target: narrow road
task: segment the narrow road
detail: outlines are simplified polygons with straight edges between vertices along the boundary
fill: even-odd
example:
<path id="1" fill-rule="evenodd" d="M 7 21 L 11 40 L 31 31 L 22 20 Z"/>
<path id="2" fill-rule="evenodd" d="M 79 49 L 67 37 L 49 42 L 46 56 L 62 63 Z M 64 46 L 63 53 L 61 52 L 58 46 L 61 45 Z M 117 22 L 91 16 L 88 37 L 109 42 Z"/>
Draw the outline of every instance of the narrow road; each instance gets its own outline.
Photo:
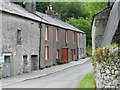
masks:
<path id="1" fill-rule="evenodd" d="M 92 73 L 92 60 L 90 60 L 88 61 L 83 64 L 69 68 L 70 69 L 66 69 L 62 71 L 56 73 L 43 77 L 35 79 L 29 80 L 22 82 L 7 86 L 3 87 L 4 88 L 76 88 L 76 87 L 78 84 L 86 74 L 91 73 Z"/>

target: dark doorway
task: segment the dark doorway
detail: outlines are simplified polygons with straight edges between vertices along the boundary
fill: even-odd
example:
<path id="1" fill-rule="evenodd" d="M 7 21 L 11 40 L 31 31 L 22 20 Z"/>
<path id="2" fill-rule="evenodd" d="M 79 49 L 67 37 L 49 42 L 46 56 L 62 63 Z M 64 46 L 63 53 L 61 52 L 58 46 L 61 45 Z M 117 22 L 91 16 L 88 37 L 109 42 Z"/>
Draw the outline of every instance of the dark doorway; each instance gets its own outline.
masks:
<path id="1" fill-rule="evenodd" d="M 32 55 L 31 58 L 31 71 L 36 70 L 37 70 L 38 60 L 38 56 L 36 55 Z"/>
<path id="2" fill-rule="evenodd" d="M 27 55 L 24 55 L 23 58 L 23 73 L 27 73 L 27 63 L 28 65 Z"/>

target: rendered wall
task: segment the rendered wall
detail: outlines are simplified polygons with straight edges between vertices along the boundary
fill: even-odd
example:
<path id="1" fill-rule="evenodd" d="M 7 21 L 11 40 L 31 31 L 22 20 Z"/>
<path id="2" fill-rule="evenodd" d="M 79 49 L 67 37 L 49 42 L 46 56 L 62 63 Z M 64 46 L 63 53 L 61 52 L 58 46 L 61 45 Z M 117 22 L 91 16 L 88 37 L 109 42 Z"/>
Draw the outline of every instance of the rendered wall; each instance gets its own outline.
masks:
<path id="1" fill-rule="evenodd" d="M 94 16 L 92 28 L 92 42 L 93 54 L 95 50 L 95 49 L 99 47 L 101 47 L 104 34 L 106 27 L 109 14 L 110 10 L 110 8 L 108 8 L 106 9 Z"/>
<path id="2" fill-rule="evenodd" d="M 8 53 L 8 52 L 12 54 L 11 57 L 11 75 L 14 75 L 23 73 L 23 55 L 27 55 L 28 57 L 27 72 L 30 72 L 31 70 L 31 55 L 38 55 L 39 58 L 39 33 L 40 29 L 39 28 L 39 24 L 37 22 L 27 19 L 21 17 L 6 13 L 3 13 L 2 19 L 3 17 L 4 19 L 2 20 L 3 28 L 3 37 L 2 41 L 3 43 L 2 48 L 2 52 L 4 53 Z M 22 36 L 22 45 L 18 45 L 17 42 L 17 29 L 20 29 L 22 33 L 21 38 Z"/>

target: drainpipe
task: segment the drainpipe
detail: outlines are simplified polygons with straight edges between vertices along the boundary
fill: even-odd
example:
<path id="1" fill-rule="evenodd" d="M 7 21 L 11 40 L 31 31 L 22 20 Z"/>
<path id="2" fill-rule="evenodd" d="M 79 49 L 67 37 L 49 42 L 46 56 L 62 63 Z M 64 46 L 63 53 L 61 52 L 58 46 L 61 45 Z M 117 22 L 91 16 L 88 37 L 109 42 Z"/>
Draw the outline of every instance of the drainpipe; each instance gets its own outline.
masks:
<path id="1" fill-rule="evenodd" d="M 79 58 L 78 54 L 79 54 L 78 42 L 79 38 L 78 40 L 78 33 L 76 33 L 76 42 L 77 46 L 76 44 L 77 48 L 77 61 Z"/>
<path id="2" fill-rule="evenodd" d="M 66 31 L 68 30 L 65 30 L 65 47 L 67 47 L 66 38 Z"/>
<path id="3" fill-rule="evenodd" d="M 40 34 L 39 41 L 39 69 L 41 69 L 40 65 L 41 55 L 41 34 L 42 24 L 41 21 L 39 26 L 40 30 L 40 32 L 39 36 Z"/>

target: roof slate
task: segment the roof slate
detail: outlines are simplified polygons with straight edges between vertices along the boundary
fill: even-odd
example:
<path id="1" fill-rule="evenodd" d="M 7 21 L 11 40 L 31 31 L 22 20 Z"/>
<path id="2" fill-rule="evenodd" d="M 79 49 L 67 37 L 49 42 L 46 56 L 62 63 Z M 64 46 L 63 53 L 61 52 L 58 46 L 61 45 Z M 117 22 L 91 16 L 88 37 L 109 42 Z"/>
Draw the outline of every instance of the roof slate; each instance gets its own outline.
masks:
<path id="1" fill-rule="evenodd" d="M 52 25 L 60 27 L 66 29 L 75 31 L 83 33 L 86 33 L 82 31 L 69 24 L 58 19 L 52 17 L 46 14 L 41 13 L 37 11 L 36 10 L 36 14 L 31 13 L 29 12 L 24 8 L 20 6 L 13 3 L 7 2 L 2 2 L 4 3 L 0 4 L 0 10 L 3 11 L 14 14 L 24 17 L 32 19 L 38 21 Z"/>

